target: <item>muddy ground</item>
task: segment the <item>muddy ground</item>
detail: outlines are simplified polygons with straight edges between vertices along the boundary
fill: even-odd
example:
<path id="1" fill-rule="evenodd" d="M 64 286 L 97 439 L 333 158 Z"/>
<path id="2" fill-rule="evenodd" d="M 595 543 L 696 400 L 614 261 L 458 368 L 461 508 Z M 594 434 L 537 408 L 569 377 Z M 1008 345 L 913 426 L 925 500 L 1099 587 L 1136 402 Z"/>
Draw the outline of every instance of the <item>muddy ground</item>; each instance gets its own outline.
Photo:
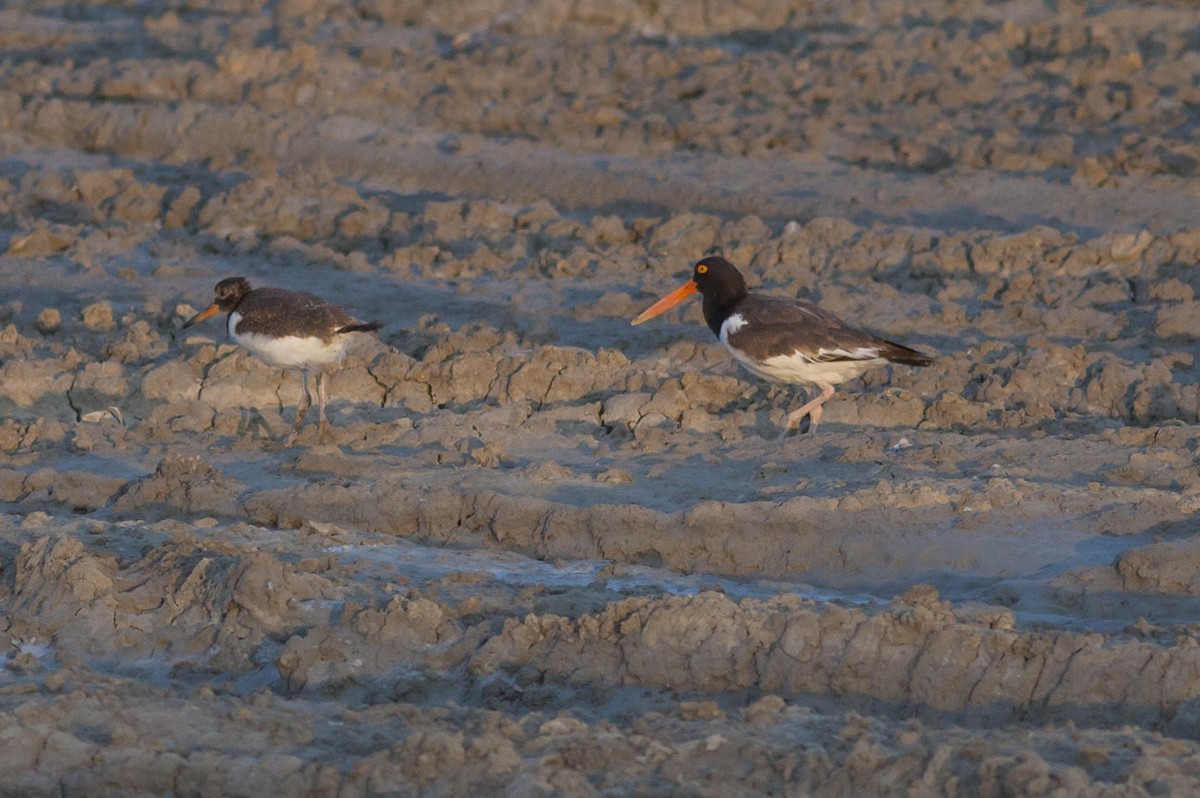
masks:
<path id="1" fill-rule="evenodd" d="M 1185 3 L 789 3 L 218 0 L 76 3 L 36 1 L 0 5 L 0 795 L 40 795 L 1190 795 L 1200 788 L 1200 474 L 1197 470 L 1200 208 L 1200 11 Z M 711 252 L 723 252 L 765 291 L 813 297 L 833 312 L 937 356 L 930 368 L 881 370 L 839 391 L 818 434 L 778 439 L 778 424 L 801 397 L 741 374 L 701 322 L 698 301 L 634 330 L 628 321 Z M 333 383 L 335 445 L 317 445 L 315 424 L 283 449 L 300 385 L 229 345 L 218 319 L 183 331 L 218 279 L 240 273 L 256 283 L 312 290 L 385 328 L 360 339 Z"/>

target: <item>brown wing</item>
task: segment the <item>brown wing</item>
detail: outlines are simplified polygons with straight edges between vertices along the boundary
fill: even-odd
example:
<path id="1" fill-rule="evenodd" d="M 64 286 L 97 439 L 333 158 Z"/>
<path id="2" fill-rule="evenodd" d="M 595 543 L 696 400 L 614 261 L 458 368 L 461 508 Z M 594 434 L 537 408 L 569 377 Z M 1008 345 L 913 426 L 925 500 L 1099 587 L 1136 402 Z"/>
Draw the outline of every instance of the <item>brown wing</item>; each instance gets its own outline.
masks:
<path id="1" fill-rule="evenodd" d="M 236 310 L 243 316 L 236 329 L 240 333 L 245 333 L 277 336 L 319 337 L 328 342 L 341 328 L 356 325 L 356 320 L 340 308 L 310 293 L 276 288 L 259 288 L 249 293 Z"/>
<path id="2" fill-rule="evenodd" d="M 735 312 L 744 319 L 745 325 L 728 335 L 728 343 L 759 361 L 779 355 L 791 355 L 798 352 L 812 361 L 867 360 L 882 358 L 898 363 L 920 366 L 929 365 L 932 361 L 924 355 L 910 348 L 851 327 L 832 314 L 810 303 L 800 300 L 767 296 L 751 295 L 737 305 Z"/>

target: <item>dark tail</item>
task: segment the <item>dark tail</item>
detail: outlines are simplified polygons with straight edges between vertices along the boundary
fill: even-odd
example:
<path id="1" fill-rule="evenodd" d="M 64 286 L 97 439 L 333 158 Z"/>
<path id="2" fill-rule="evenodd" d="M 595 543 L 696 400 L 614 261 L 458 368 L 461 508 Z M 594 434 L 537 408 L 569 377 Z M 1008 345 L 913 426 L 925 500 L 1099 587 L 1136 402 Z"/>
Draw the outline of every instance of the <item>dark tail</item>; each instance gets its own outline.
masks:
<path id="1" fill-rule="evenodd" d="M 384 326 L 380 323 L 371 322 L 367 323 L 359 323 L 346 325 L 335 330 L 338 334 L 356 332 L 368 332 L 377 330 Z"/>
<path id="2" fill-rule="evenodd" d="M 921 367 L 929 366 L 933 362 L 931 358 L 913 349 L 894 342 L 884 340 L 885 345 L 879 353 L 890 362 L 900 364 Z"/>

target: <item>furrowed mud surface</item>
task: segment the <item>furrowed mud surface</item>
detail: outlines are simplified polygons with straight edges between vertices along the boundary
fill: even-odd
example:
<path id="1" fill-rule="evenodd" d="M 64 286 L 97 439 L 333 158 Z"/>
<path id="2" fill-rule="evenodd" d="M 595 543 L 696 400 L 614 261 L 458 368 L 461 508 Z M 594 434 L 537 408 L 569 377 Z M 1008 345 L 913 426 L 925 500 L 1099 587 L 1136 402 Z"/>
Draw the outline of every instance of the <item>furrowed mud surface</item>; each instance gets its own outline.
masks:
<path id="1" fill-rule="evenodd" d="M 902 3 L 444 2 L 0 3 L 0 795 L 1190 795 L 1200 788 L 1200 614 L 1198 313 L 1200 11 L 1183 4 Z M 722 252 L 762 291 L 813 298 L 841 317 L 932 354 L 931 367 L 878 370 L 838 391 L 817 434 L 779 438 L 779 423 L 803 397 L 741 373 L 702 323 L 698 301 L 634 329 L 628 320 L 684 280 L 697 257 Z M 316 293 L 385 328 L 358 339 L 332 384 L 333 445 L 318 445 L 314 412 L 294 447 L 284 448 L 301 385 L 229 343 L 219 318 L 182 329 L 229 275 Z"/>

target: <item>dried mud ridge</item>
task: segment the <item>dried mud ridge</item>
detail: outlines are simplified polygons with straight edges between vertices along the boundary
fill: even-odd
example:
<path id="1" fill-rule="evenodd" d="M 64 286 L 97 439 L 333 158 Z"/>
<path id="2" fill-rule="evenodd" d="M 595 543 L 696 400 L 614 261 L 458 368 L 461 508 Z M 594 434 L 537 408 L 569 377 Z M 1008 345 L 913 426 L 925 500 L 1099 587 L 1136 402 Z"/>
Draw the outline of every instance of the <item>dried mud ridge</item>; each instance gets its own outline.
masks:
<path id="1" fill-rule="evenodd" d="M 1164 4 L 1124 8 L 968 3 L 915 14 L 910 4 L 532 3 L 497 12 L 492 3 L 213 3 L 0 7 L 0 748 L 0 793 L 27 795 L 686 795 L 777 794 L 1189 795 L 1198 789 L 1200 545 L 1196 543 L 1200 228 L 1194 217 L 1197 10 Z M 724 253 L 765 290 L 814 297 L 835 313 L 939 355 L 931 367 L 877 372 L 836 395 L 819 436 L 774 440 L 794 396 L 740 375 L 700 323 L 698 302 L 634 331 L 627 322 L 711 250 Z M 220 325 L 180 330 L 220 276 L 311 290 L 387 327 L 362 340 L 332 381 L 335 446 L 279 447 L 300 387 L 226 342 Z"/>

